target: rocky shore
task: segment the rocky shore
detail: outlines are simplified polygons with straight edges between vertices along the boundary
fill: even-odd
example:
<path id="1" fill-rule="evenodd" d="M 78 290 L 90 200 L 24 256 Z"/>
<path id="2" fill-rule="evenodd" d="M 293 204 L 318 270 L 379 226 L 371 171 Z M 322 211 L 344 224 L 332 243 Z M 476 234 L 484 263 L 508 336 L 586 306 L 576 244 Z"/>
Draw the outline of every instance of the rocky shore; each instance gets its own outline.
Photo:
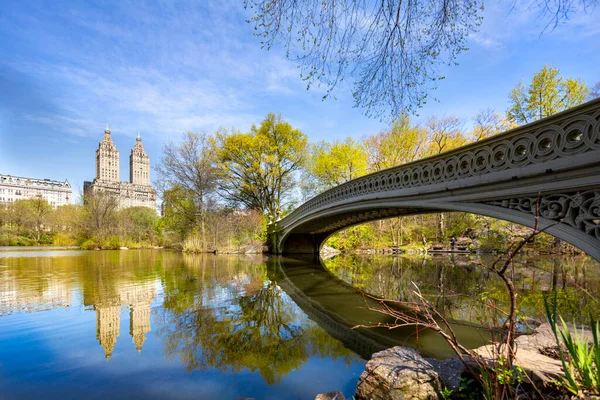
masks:
<path id="1" fill-rule="evenodd" d="M 373 354 L 359 379 L 354 397 L 358 400 L 417 400 L 442 399 L 441 390 L 454 390 L 458 388 L 465 370 L 463 363 L 456 357 L 446 360 L 438 360 L 421 356 L 419 352 L 410 348 L 398 346 Z M 546 391 L 556 393 L 556 388 L 553 383 L 563 375 L 561 361 L 552 355 L 556 349 L 556 342 L 549 324 L 543 323 L 531 334 L 519 336 L 516 340 L 516 355 L 515 366 L 522 369 L 541 394 Z M 483 359 L 492 360 L 494 351 L 492 345 L 486 345 L 475 350 Z M 345 397 L 338 391 L 317 395 L 316 400 L 341 400 Z M 586 331 L 586 335 L 591 342 L 592 338 L 591 331 Z"/>

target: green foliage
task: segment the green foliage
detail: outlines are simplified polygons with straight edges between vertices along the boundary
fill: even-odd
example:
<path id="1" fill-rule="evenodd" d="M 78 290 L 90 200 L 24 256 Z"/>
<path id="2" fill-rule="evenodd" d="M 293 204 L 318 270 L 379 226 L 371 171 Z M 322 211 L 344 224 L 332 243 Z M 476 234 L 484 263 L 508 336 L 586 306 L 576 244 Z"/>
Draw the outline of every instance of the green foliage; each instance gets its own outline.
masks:
<path id="1" fill-rule="evenodd" d="M 594 394 L 600 394 L 600 321 L 595 321 L 590 316 L 590 325 L 593 336 L 593 341 L 590 345 L 585 335 L 583 325 L 579 332 L 576 323 L 573 323 L 573 330 L 571 330 L 562 317 L 557 315 L 557 303 L 555 294 L 553 301 L 549 303 L 546 297 L 544 304 L 547 318 L 554 334 L 559 351 L 559 353 L 565 376 L 561 381 L 562 385 L 575 395 L 580 395 L 582 390 L 590 391 Z M 560 326 L 557 324 L 560 319 Z M 566 351 L 563 351 L 563 346 Z"/>
<path id="2" fill-rule="evenodd" d="M 79 244 L 78 240 L 71 235 L 65 232 L 58 232 L 54 235 L 53 239 L 52 244 L 56 246 L 76 246 Z"/>
<path id="3" fill-rule="evenodd" d="M 440 393 L 439 393 L 443 400 L 448 400 L 452 398 L 453 390 L 448 388 L 449 387 L 445 387 L 440 390 Z"/>
<path id="4" fill-rule="evenodd" d="M 89 239 L 80 244 L 80 248 L 84 250 L 95 250 L 95 249 L 100 247 L 93 239 Z"/>
<path id="5" fill-rule="evenodd" d="M 403 114 L 392 122 L 391 128 L 376 135 L 370 136 L 365 139 L 365 145 L 368 156 L 369 169 L 372 171 L 377 171 L 410 162 L 420 158 L 425 150 L 427 141 L 427 131 L 420 127 L 413 125 L 409 117 Z"/>
<path id="6" fill-rule="evenodd" d="M 108 239 L 101 245 L 102 249 L 107 250 L 116 250 L 120 248 L 122 246 L 120 237 L 115 235 L 108 237 Z"/>
<path id="7" fill-rule="evenodd" d="M 320 192 L 366 174 L 367 170 L 367 155 L 363 145 L 348 137 L 344 142 L 336 141 L 330 144 L 324 141 L 318 143 L 311 146 L 311 153 L 306 166 L 308 173 L 314 177 L 316 181 L 316 192 Z"/>
<path id="8" fill-rule="evenodd" d="M 586 100 L 589 94 L 589 90 L 587 86 L 583 81 L 570 78 L 565 79 L 559 75 L 560 69 L 545 65 L 542 69 L 534 75 L 531 83 L 526 88 L 521 80 L 512 90 L 510 96 L 510 107 L 507 113 L 508 119 L 519 124 L 526 124 L 542 118 L 547 117 L 582 103 Z"/>
<path id="9" fill-rule="evenodd" d="M 257 212 L 275 215 L 286 200 L 286 196 L 297 186 L 295 174 L 304 163 L 307 144 L 307 137 L 300 131 L 294 128 L 280 117 L 270 112 L 257 128 L 254 124 L 248 134 L 239 132 L 229 134 L 223 131 L 217 133 L 218 152 L 220 164 L 224 175 L 221 187 L 225 198 L 235 203 L 244 205 L 248 208 Z"/>

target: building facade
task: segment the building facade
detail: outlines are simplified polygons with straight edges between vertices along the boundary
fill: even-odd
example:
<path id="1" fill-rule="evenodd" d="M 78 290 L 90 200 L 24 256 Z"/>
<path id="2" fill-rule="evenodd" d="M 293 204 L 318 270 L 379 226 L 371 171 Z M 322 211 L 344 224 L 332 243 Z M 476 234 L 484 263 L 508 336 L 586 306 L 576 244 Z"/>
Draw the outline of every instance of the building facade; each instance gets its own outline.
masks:
<path id="1" fill-rule="evenodd" d="M 41 197 L 47 201 L 54 208 L 72 203 L 72 188 L 68 181 L 56 181 L 48 179 L 41 179 L 4 175 L 0 174 L 0 203 L 5 203 Z"/>
<path id="2" fill-rule="evenodd" d="M 120 165 L 120 158 L 119 153 L 112 139 L 110 131 L 107 126 L 103 138 L 96 151 L 96 177 L 92 182 L 88 181 L 84 182 L 84 194 L 97 191 L 107 193 L 117 197 L 120 209 L 131 207 L 141 206 L 156 209 L 156 192 L 150 184 L 150 160 L 143 147 L 141 138 L 139 134 L 131 151 L 129 163 L 130 169 L 130 182 L 121 182 L 119 173 Z"/>

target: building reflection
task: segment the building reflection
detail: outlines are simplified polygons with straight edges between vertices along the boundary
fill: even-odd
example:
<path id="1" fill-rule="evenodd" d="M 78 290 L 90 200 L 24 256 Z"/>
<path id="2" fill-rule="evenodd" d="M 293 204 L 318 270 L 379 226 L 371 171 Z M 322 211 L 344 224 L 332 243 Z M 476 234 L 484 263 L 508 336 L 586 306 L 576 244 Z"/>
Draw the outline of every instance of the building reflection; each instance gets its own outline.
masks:
<path id="1" fill-rule="evenodd" d="M 101 293 L 94 306 L 96 313 L 96 325 L 97 339 L 104 350 L 107 360 L 111 357 L 120 332 L 121 312 L 122 306 L 129 306 L 129 313 L 130 321 L 129 334 L 138 352 L 141 352 L 143 345 L 146 340 L 146 334 L 151 331 L 151 324 L 150 320 L 151 312 L 151 304 L 156 295 L 156 289 L 152 282 L 147 283 L 123 284 L 116 288 L 116 293 L 112 292 L 113 296 L 103 296 Z"/>
<path id="2" fill-rule="evenodd" d="M 24 281 L 12 271 L 8 270 L 0 271 L 0 316 L 16 312 L 23 311 L 33 312 L 42 311 L 59 307 L 67 307 L 71 306 L 72 296 L 72 285 L 70 281 L 64 279 L 60 276 L 51 276 L 33 280 L 31 279 Z"/>
<path id="3" fill-rule="evenodd" d="M 129 334 L 133 344 L 138 351 L 142 350 L 147 335 L 151 330 L 151 305 L 156 296 L 156 277 L 148 267 L 148 261 L 152 266 L 153 258 L 140 259 L 139 254 L 126 254 L 109 252 L 101 254 L 87 254 L 83 257 L 41 257 L 6 260 L 7 267 L 0 265 L 0 316 L 23 312 L 41 312 L 63 307 L 79 306 L 82 300 L 86 310 L 93 310 L 96 314 L 96 339 L 103 350 L 107 360 L 112 357 L 120 333 L 122 314 L 126 306 L 129 310 Z"/>

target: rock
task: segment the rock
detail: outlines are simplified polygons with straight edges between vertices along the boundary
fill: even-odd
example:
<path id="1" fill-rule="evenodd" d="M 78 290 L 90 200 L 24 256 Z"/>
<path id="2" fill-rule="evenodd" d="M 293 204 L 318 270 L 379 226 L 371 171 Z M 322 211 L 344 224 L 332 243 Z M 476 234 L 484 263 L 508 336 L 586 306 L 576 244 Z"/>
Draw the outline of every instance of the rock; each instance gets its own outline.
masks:
<path id="1" fill-rule="evenodd" d="M 536 349 L 519 348 L 517 344 L 517 350 L 515 354 L 515 358 L 514 365 L 523 368 L 524 372 L 532 379 L 535 384 L 540 384 L 545 385 L 558 378 L 563 375 L 562 366 L 561 361 L 549 357 L 542 354 Z M 497 345 L 486 345 L 474 350 L 474 352 L 483 358 L 491 361 L 495 359 L 498 352 Z"/>
<path id="2" fill-rule="evenodd" d="M 531 334 L 518 336 L 515 340 L 516 353 L 515 354 L 515 365 L 521 367 L 536 384 L 545 385 L 563 376 L 564 376 L 561 360 L 547 356 L 549 349 L 557 348 L 556 340 L 549 324 L 547 323 L 541 323 Z M 492 359 L 497 352 L 493 345 L 487 345 L 474 350 L 478 354 L 487 359 Z M 591 342 L 593 339 L 592 333 L 587 327 L 584 331 L 584 336 Z M 571 332 L 573 327 L 570 325 Z"/>
<path id="3" fill-rule="evenodd" d="M 440 360 L 428 358 L 427 359 L 436 371 L 443 387 L 449 388 L 453 390 L 458 388 L 461 383 L 461 376 L 465 369 L 464 365 L 457 357 L 445 360 Z"/>
<path id="4" fill-rule="evenodd" d="M 355 396 L 358 399 L 382 400 L 387 399 L 393 400 L 414 399 L 438 399 L 437 391 L 441 387 L 438 375 L 433 365 L 413 349 L 398 346 L 374 354 L 366 366 L 364 371 L 360 376 Z"/>
<path id="5" fill-rule="evenodd" d="M 126 247 L 120 247 L 119 250 L 130 250 Z"/>
<path id="6" fill-rule="evenodd" d="M 344 394 L 339 391 L 333 391 L 323 394 L 318 394 L 315 398 L 315 400 L 345 400 Z"/>

